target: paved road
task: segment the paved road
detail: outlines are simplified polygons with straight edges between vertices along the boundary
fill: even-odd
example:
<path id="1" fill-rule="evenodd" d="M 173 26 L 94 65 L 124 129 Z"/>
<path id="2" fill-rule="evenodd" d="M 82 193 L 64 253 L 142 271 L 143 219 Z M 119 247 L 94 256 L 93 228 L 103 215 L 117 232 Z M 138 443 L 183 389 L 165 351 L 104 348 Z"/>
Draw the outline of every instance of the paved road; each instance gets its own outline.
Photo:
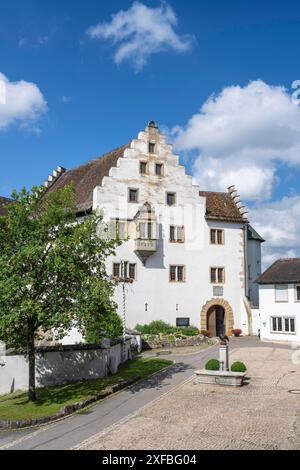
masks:
<path id="1" fill-rule="evenodd" d="M 0 431 L 0 449 L 43 449 L 52 450 L 69 449 L 78 445 L 83 441 L 111 426 L 153 401 L 158 399 L 191 377 L 195 370 L 202 367 L 208 359 L 217 355 L 217 346 L 213 346 L 196 354 L 181 356 L 172 356 L 172 359 L 176 360 L 176 364 L 169 369 L 139 383 L 131 388 L 120 392 L 103 400 L 94 406 L 86 410 L 62 420 L 45 426 L 17 431 Z M 270 347 L 270 343 L 261 343 L 256 339 L 242 338 L 230 340 L 230 348 L 264 346 Z"/>

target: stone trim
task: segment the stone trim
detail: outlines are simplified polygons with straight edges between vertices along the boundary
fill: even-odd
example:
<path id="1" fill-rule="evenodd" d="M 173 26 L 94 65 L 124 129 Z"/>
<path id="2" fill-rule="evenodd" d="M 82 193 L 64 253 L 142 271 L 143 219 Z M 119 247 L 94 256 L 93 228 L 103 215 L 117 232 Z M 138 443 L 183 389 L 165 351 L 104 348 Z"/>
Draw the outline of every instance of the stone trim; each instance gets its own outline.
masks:
<path id="1" fill-rule="evenodd" d="M 200 316 L 200 330 L 207 330 L 207 314 L 210 308 L 216 305 L 223 307 L 225 312 L 225 327 L 226 335 L 231 335 L 234 327 L 234 320 L 233 311 L 229 303 L 225 300 L 221 298 L 213 298 L 207 302 L 202 308 Z"/>

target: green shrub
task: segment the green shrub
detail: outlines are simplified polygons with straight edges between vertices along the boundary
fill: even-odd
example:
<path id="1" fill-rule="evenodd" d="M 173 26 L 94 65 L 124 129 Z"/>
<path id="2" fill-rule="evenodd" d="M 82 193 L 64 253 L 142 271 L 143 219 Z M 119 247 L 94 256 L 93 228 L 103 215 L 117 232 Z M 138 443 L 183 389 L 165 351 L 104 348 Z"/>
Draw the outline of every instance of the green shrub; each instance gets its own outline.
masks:
<path id="1" fill-rule="evenodd" d="M 148 324 L 142 325 L 137 324 L 134 328 L 142 334 L 152 334 L 157 335 L 161 334 L 166 335 L 172 334 L 176 332 L 176 327 L 174 327 L 167 323 L 161 320 L 156 320 Z"/>
<path id="2" fill-rule="evenodd" d="M 210 359 L 205 365 L 205 369 L 208 370 L 219 370 L 220 366 L 220 364 L 219 360 L 215 359 Z"/>
<path id="3" fill-rule="evenodd" d="M 176 337 L 185 336 L 190 336 L 199 335 L 199 329 L 193 326 L 185 327 L 175 327 L 161 320 L 155 320 L 148 324 L 140 325 L 142 324 L 137 324 L 134 328 L 142 334 L 167 335 L 176 335 Z"/>
<path id="4" fill-rule="evenodd" d="M 185 336 L 194 336 L 199 335 L 199 329 L 196 327 L 192 326 L 188 326 L 186 327 L 179 327 L 180 332 Z"/>
<path id="5" fill-rule="evenodd" d="M 246 372 L 247 369 L 244 363 L 243 362 L 235 361 L 231 366 L 231 371 L 234 372 Z"/>

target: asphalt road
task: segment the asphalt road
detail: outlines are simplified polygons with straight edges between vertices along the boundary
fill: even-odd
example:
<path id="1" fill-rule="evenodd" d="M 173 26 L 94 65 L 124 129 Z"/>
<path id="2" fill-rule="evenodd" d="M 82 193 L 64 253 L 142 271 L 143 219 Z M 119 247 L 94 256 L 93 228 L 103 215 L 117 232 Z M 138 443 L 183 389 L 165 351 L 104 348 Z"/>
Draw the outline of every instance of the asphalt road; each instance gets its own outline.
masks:
<path id="1" fill-rule="evenodd" d="M 170 356 L 165 357 L 175 359 L 176 364 L 156 375 L 140 382 L 128 389 L 123 390 L 112 396 L 108 397 L 92 407 L 54 423 L 39 427 L 14 431 L 0 431 L 0 450 L 8 449 L 61 450 L 74 448 L 83 441 L 125 419 L 150 403 L 158 399 L 178 386 L 191 377 L 196 369 L 202 368 L 207 360 L 218 355 L 218 346 L 212 346 L 195 354 Z M 265 345 L 270 347 L 270 343 L 262 343 L 256 339 L 243 338 L 230 340 L 230 349 L 243 346 L 252 347 Z"/>

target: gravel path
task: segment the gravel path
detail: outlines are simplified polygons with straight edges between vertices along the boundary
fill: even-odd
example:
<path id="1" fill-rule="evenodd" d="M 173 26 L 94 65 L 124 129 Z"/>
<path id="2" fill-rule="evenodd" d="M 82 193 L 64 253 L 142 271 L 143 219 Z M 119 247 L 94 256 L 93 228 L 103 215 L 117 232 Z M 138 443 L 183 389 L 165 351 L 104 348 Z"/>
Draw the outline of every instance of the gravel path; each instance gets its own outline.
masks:
<path id="1" fill-rule="evenodd" d="M 238 388 L 196 384 L 193 377 L 153 403 L 138 411 L 121 423 L 113 426 L 83 443 L 79 448 L 88 449 L 253 449 L 300 449 L 300 394 L 292 394 L 288 390 L 300 388 L 300 365 L 294 365 L 291 360 L 292 351 L 290 348 L 276 347 L 264 344 L 260 347 L 244 347 L 234 350 L 231 354 L 231 360 L 241 360 L 246 363 L 248 369 L 247 373 L 250 378 L 248 385 Z"/>

